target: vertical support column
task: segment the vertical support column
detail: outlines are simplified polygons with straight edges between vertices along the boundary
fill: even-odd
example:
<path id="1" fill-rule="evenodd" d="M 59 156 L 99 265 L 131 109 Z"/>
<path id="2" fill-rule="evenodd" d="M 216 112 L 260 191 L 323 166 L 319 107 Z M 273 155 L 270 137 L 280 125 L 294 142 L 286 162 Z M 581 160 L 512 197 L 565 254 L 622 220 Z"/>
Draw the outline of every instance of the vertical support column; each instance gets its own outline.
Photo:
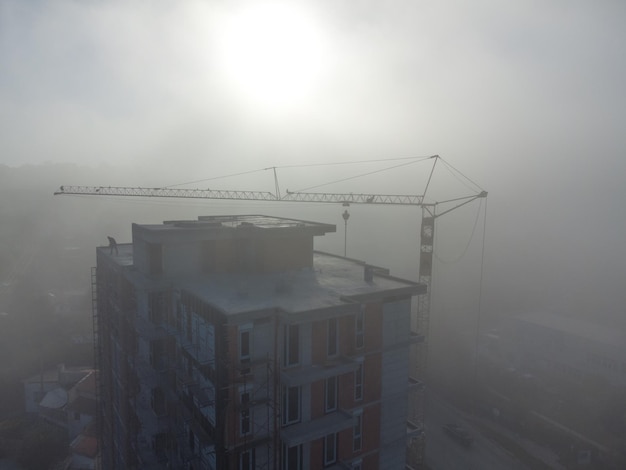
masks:
<path id="1" fill-rule="evenodd" d="M 421 383 L 414 392 L 410 393 L 409 412 L 408 419 L 423 429 L 424 419 L 424 386 L 427 378 L 428 344 L 429 330 L 433 252 L 434 237 L 435 205 L 422 205 L 422 214 L 420 234 L 420 253 L 419 282 L 426 286 L 426 293 L 417 297 L 417 308 L 412 310 L 411 329 L 424 337 L 423 341 L 411 346 L 410 361 L 409 365 L 412 378 L 416 379 Z M 413 468 L 423 468 L 425 444 L 424 434 L 409 441 L 407 451 L 407 463 Z"/>
<path id="2" fill-rule="evenodd" d="M 418 318 L 418 330 L 424 337 L 424 347 L 420 359 L 421 373 L 425 375 L 427 366 L 428 346 L 430 315 L 431 291 L 432 272 L 435 222 L 435 205 L 422 205 L 422 216 L 420 240 L 420 255 L 419 282 L 427 286 L 427 293 L 418 297 L 418 308 L 417 312 Z"/>

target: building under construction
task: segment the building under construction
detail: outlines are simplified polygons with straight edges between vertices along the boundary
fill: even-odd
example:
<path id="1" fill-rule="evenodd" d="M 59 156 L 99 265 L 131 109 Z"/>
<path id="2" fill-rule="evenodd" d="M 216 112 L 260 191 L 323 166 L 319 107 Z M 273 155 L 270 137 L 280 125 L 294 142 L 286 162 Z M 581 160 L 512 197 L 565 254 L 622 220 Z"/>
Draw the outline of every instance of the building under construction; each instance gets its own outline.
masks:
<path id="1" fill-rule="evenodd" d="M 336 230 L 334 225 L 257 215 L 200 217 L 194 221 L 170 221 L 155 225 L 132 225 L 132 243 L 97 248 L 97 265 L 93 278 L 99 398 L 98 424 L 101 438 L 102 468 L 107 469 L 380 469 L 418 468 L 423 461 L 422 383 L 417 376 L 423 358 L 419 353 L 424 337 L 420 332 L 415 297 L 426 293 L 426 285 L 391 276 L 387 270 L 350 259 L 314 250 L 313 238 Z"/>

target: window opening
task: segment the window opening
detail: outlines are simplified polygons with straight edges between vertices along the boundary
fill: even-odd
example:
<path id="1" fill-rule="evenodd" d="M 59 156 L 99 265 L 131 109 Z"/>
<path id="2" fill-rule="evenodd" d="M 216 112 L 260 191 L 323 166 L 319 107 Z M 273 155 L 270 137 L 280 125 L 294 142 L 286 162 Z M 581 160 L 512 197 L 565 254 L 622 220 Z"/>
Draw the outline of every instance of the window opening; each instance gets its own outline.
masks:
<path id="1" fill-rule="evenodd" d="M 284 350 L 285 366 L 295 365 L 299 363 L 299 325 L 285 325 L 284 330 Z"/>
<path id="2" fill-rule="evenodd" d="M 283 407 L 282 411 L 283 419 L 283 425 L 287 425 L 299 422 L 300 420 L 300 411 L 301 391 L 300 387 L 289 387 L 285 386 L 283 389 Z"/>
<path id="3" fill-rule="evenodd" d="M 360 363 L 354 373 L 355 381 L 355 400 L 363 400 L 363 363 Z"/>
<path id="4" fill-rule="evenodd" d="M 336 435 L 337 434 L 333 433 L 328 435 L 324 439 L 324 465 L 327 466 L 336 463 Z"/>
<path id="5" fill-rule="evenodd" d="M 335 411 L 337 408 L 337 376 L 326 379 L 325 388 L 325 411 L 328 412 Z"/>

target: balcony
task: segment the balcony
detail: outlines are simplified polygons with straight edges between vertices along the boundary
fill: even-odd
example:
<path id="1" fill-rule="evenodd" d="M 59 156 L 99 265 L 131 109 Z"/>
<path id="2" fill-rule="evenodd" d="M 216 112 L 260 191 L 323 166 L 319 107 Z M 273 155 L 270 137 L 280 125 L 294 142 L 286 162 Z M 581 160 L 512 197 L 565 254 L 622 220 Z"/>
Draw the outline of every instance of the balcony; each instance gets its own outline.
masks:
<path id="1" fill-rule="evenodd" d="M 292 425 L 282 429 L 280 433 L 281 440 L 289 447 L 295 446 L 321 438 L 329 434 L 338 432 L 353 427 L 356 422 L 355 417 L 350 413 L 340 410 L 323 416 L 317 419 Z"/>
<path id="2" fill-rule="evenodd" d="M 352 470 L 353 467 L 348 463 L 343 461 L 339 461 L 334 464 L 325 468 L 325 470 Z"/>
<path id="3" fill-rule="evenodd" d="M 176 379 L 177 385 L 181 387 L 185 387 L 197 382 L 192 375 L 189 374 L 187 369 L 181 365 L 177 365 L 175 369 Z"/>
<path id="4" fill-rule="evenodd" d="M 351 358 L 343 357 L 337 357 L 328 360 L 325 364 L 306 365 L 299 367 L 280 370 L 280 377 L 281 383 L 289 387 L 299 386 L 317 381 L 326 379 L 335 376 L 355 371 L 361 363 Z"/>
<path id="5" fill-rule="evenodd" d="M 154 433 L 161 432 L 169 432 L 171 425 L 171 420 L 167 413 L 156 414 L 148 397 L 140 395 L 134 402 L 134 410 L 142 426 Z"/>
<path id="6" fill-rule="evenodd" d="M 407 438 L 411 439 L 412 438 L 416 438 L 422 436 L 424 433 L 423 425 L 420 423 L 416 423 L 412 421 L 407 421 L 406 425 L 407 431 Z"/>
<path id="7" fill-rule="evenodd" d="M 157 386 L 160 382 L 159 377 L 157 373 L 149 362 L 142 358 L 138 357 L 134 364 L 134 369 L 136 374 L 137 382 L 142 386 L 151 388 Z"/>
<path id="8" fill-rule="evenodd" d="M 414 344 L 423 343 L 425 340 L 425 335 L 415 331 L 410 331 L 409 336 L 409 342 L 410 344 Z"/>
<path id="9" fill-rule="evenodd" d="M 194 405 L 199 408 L 207 406 L 215 405 L 215 401 L 214 396 L 209 395 L 214 395 L 214 391 L 204 390 L 200 385 L 196 384 L 191 384 L 188 388 L 190 396 L 193 398 Z"/>
<path id="10" fill-rule="evenodd" d="M 422 381 L 418 379 L 413 377 L 409 377 L 409 391 L 414 392 L 422 392 L 426 389 L 426 384 Z"/>

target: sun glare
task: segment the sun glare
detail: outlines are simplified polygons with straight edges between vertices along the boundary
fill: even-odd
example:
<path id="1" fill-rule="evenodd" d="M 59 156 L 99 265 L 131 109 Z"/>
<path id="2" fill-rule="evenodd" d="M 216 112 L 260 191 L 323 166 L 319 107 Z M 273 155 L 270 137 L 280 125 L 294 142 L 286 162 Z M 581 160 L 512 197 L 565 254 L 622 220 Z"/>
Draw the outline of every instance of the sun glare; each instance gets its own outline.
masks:
<path id="1" fill-rule="evenodd" d="M 265 4 L 263 3 L 233 12 L 220 24 L 217 40 L 217 54 L 219 70 L 229 89 L 254 105 L 281 108 L 299 104 L 310 96 L 321 78 L 325 65 L 325 44 L 321 33 L 310 14 L 291 5 L 280 3 Z"/>

